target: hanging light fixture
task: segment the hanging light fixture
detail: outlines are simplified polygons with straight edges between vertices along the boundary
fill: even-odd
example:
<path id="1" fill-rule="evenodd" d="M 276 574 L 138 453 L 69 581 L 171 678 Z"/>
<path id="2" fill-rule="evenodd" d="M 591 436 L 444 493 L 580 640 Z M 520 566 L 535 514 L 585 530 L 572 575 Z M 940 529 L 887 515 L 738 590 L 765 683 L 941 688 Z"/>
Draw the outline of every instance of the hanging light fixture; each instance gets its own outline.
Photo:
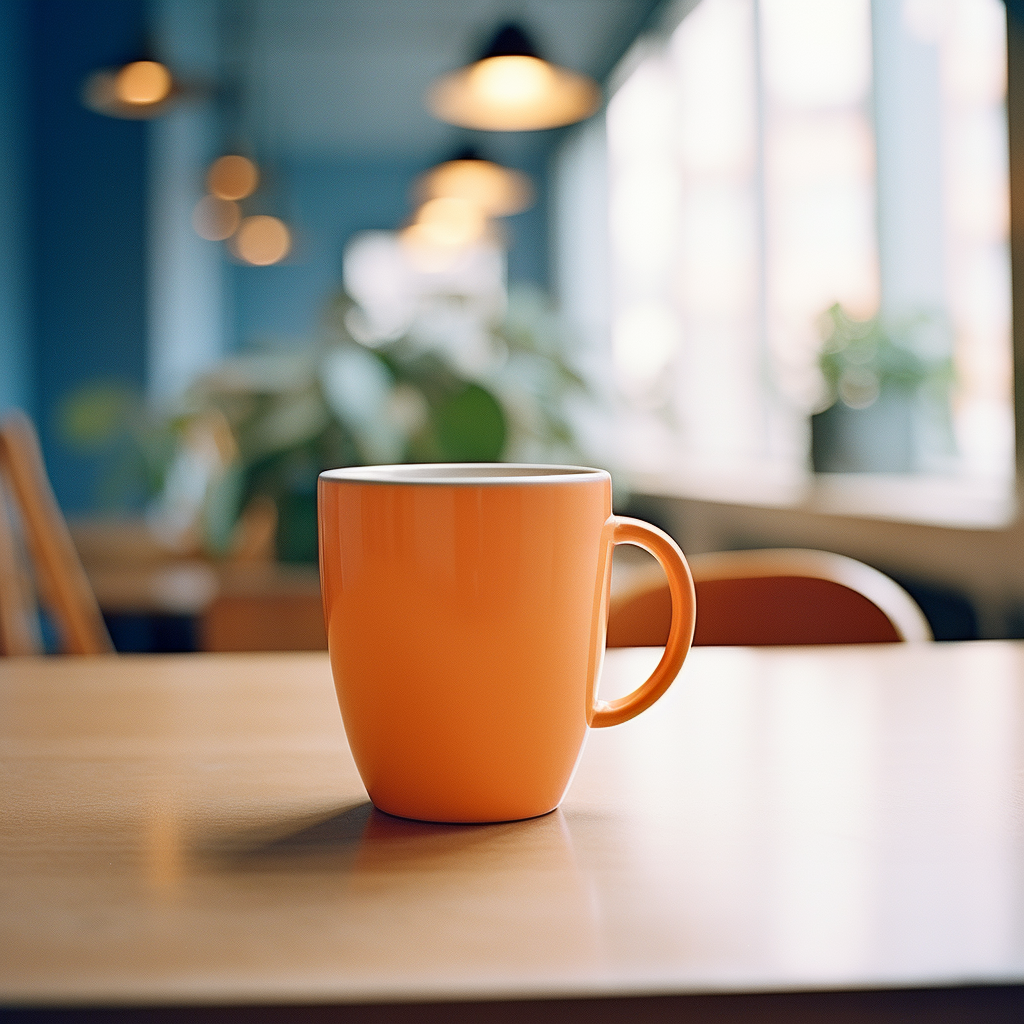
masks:
<path id="1" fill-rule="evenodd" d="M 216 159 L 211 165 L 207 173 L 207 187 L 211 195 L 223 200 L 236 201 L 246 198 L 255 191 L 259 183 L 259 172 L 255 163 L 245 156 L 234 154 L 226 154 Z"/>
<path id="2" fill-rule="evenodd" d="M 207 193 L 194 208 L 192 221 L 195 231 L 206 240 L 225 241 L 231 254 L 242 263 L 262 267 L 279 263 L 291 253 L 293 246 L 293 233 L 281 218 L 264 214 L 244 215 L 241 201 L 250 199 L 264 183 L 261 171 L 254 160 L 236 153 L 227 153 L 215 159 L 208 169 L 206 177 Z"/>
<path id="3" fill-rule="evenodd" d="M 254 215 L 243 218 L 237 230 L 230 239 L 229 246 L 236 258 L 252 266 L 269 266 L 280 262 L 288 255 L 292 247 L 292 236 L 287 226 L 280 218 L 266 215 Z"/>
<path id="4" fill-rule="evenodd" d="M 601 103 L 600 88 L 591 78 L 552 64 L 540 58 L 532 42 L 520 26 L 510 23 L 499 29 L 484 54 L 474 63 L 439 79 L 428 92 L 426 100 L 429 111 L 441 120 L 466 128 L 497 131 L 518 131 L 554 128 L 582 120 L 595 112 Z"/>
<path id="5" fill-rule="evenodd" d="M 438 197 L 423 203 L 416 212 L 413 221 L 403 232 L 403 238 L 413 244 L 426 245 L 445 250 L 462 250 L 482 238 L 487 228 L 487 220 L 482 211 L 472 203 L 453 197 Z"/>
<path id="6" fill-rule="evenodd" d="M 489 218 L 510 216 L 528 209 L 534 203 L 535 193 L 531 180 L 526 174 L 483 159 L 473 150 L 464 150 L 453 159 L 433 167 L 418 178 L 414 187 L 415 199 L 421 204 L 437 198 L 455 198 L 475 205 Z"/>
<path id="7" fill-rule="evenodd" d="M 225 241 L 233 236 L 243 222 L 243 216 L 239 201 L 247 198 L 255 191 L 259 183 L 259 172 L 255 162 L 244 156 L 236 154 L 227 154 L 215 159 L 208 169 L 206 178 L 207 192 L 193 210 L 192 223 L 195 230 L 202 238 L 213 241 Z"/>
<path id="8" fill-rule="evenodd" d="M 165 113 L 185 92 L 181 84 L 175 80 L 167 66 L 158 61 L 147 59 L 132 61 L 118 68 L 107 68 L 96 71 L 87 78 L 83 86 L 82 103 L 95 112 L 109 116 L 130 119 L 150 119 Z"/>
<path id="9" fill-rule="evenodd" d="M 235 260 L 250 267 L 270 267 L 288 259 L 295 247 L 295 233 L 282 217 L 270 214 L 282 204 L 272 165 L 264 159 L 273 142 L 267 129 L 265 110 L 258 104 L 253 88 L 259 49 L 250 18 L 228 19 L 224 61 L 226 79 L 221 82 L 222 124 L 225 139 L 231 140 L 207 169 L 205 180 L 207 193 L 195 208 L 192 224 L 202 237 L 224 242 L 227 250 Z M 260 152 L 260 163 L 248 154 Z"/>

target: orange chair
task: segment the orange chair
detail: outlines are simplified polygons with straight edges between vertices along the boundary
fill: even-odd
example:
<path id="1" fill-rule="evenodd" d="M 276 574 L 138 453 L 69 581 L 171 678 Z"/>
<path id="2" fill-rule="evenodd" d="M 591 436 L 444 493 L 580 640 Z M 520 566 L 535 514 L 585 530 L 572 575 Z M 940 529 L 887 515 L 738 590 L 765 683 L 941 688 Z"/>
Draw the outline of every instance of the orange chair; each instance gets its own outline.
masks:
<path id="1" fill-rule="evenodd" d="M 0 490 L 0 652 L 9 655 L 39 654 L 43 650 L 32 586 L 19 554 L 18 540 L 6 500 L 16 507 L 33 569 L 40 600 L 53 615 L 59 632 L 62 652 L 72 654 L 95 654 L 113 652 L 112 644 L 92 590 L 47 477 L 38 438 L 30 420 L 21 412 L 9 412 L 0 423 L 0 479 L 4 485 Z"/>
<path id="2" fill-rule="evenodd" d="M 883 573 L 859 561 L 833 553 L 802 549 L 770 549 L 697 555 L 689 559 L 697 596 L 697 618 L 694 645 L 739 645 L 748 646 L 871 643 L 932 640 L 932 634 L 923 613 L 907 592 Z M 610 599 L 608 647 L 665 645 L 671 612 L 667 583 L 656 566 L 638 573 Z"/>

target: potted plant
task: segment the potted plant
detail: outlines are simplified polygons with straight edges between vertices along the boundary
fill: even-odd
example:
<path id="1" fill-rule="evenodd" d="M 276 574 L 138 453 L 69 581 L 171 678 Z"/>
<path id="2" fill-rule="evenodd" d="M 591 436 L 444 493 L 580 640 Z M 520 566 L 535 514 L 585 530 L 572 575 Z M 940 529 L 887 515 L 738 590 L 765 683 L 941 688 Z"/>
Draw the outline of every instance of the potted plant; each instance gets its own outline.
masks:
<path id="1" fill-rule="evenodd" d="M 536 297 L 514 297 L 488 330 L 494 357 L 472 374 L 436 346 L 426 346 L 408 335 L 366 343 L 356 339 L 350 328 L 355 303 L 341 292 L 327 308 L 318 342 L 302 349 L 247 352 L 224 361 L 192 385 L 174 422 L 180 442 L 163 491 L 156 499 L 154 521 L 174 529 L 188 519 L 181 511 L 182 498 L 192 506 L 191 543 L 209 554 L 228 554 L 237 540 L 237 526 L 246 508 L 276 509 L 276 556 L 285 561 L 313 561 L 316 557 L 316 482 L 319 471 L 332 467 L 409 462 L 492 462 L 507 458 L 546 461 L 571 458 L 578 452 L 566 406 L 571 396 L 588 394 L 583 380 L 567 363 L 553 313 Z"/>
<path id="2" fill-rule="evenodd" d="M 811 418 L 811 459 L 814 472 L 858 472 L 905 473 L 940 468 L 956 456 L 950 413 L 950 393 L 954 378 L 948 325 L 941 316 L 923 313 L 892 323 L 879 316 L 860 322 L 835 303 L 822 318 L 823 344 L 818 361 L 825 392 L 825 404 Z"/>

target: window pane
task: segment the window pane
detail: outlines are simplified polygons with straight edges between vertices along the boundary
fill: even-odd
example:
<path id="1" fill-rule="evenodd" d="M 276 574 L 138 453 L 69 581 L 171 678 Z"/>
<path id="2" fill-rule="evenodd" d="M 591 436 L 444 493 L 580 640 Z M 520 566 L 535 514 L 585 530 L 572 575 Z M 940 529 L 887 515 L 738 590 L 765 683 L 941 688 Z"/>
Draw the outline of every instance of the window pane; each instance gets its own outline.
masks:
<path id="1" fill-rule="evenodd" d="M 609 105 L 607 117 L 612 352 L 617 383 L 625 402 L 624 449 L 631 467 L 662 472 L 705 464 L 728 474 L 759 470 L 801 476 L 808 469 L 809 417 L 823 402 L 826 388 L 818 364 L 825 310 L 837 303 L 855 320 L 877 317 L 888 337 L 907 337 L 933 361 L 954 357 L 952 399 L 913 400 L 913 469 L 1010 479 L 1013 471 L 1007 161 L 1005 9 L 998 0 L 703 0 L 667 39 L 651 43 Z"/>

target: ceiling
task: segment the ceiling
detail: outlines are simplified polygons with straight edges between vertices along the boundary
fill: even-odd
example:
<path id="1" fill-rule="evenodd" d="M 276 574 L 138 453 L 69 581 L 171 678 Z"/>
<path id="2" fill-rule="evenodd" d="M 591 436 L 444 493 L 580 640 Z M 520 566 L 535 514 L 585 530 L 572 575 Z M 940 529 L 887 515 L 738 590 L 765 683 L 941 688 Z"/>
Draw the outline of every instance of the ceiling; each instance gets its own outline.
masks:
<path id="1" fill-rule="evenodd" d="M 516 140 L 495 138 L 493 133 L 470 133 L 438 122 L 425 111 L 421 97 L 434 77 L 465 64 L 474 57 L 500 23 L 515 19 L 530 31 L 543 56 L 603 80 L 663 0 L 252 0 L 231 10 L 240 15 L 224 33 L 224 50 L 241 80 L 247 130 L 284 156 L 319 159 L 432 159 L 472 141 L 499 159 Z M 551 132 L 520 137 L 518 148 L 535 149 L 550 142 Z"/>

